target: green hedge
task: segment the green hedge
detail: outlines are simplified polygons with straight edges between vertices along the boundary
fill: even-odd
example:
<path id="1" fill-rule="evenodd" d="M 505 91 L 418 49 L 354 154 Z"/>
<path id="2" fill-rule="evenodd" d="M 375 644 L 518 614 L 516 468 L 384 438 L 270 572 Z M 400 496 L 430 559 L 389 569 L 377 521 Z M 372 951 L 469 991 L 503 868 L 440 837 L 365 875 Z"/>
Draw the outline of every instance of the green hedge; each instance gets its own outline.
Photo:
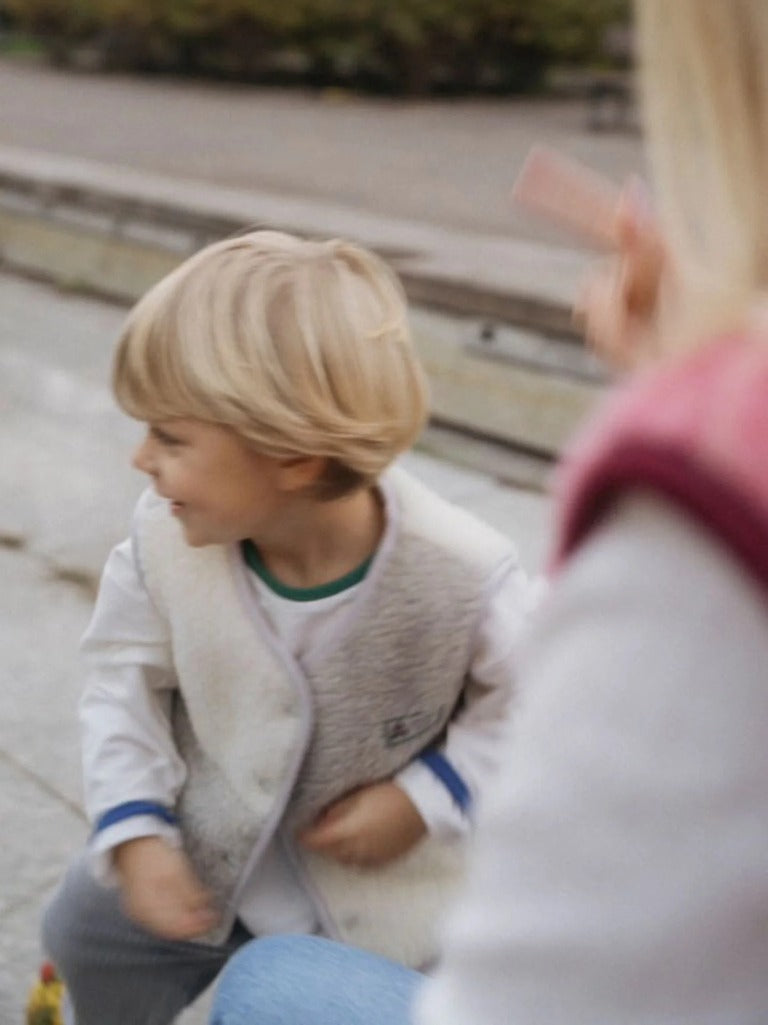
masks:
<path id="1" fill-rule="evenodd" d="M 203 73 L 252 80 L 298 80 L 322 84 L 340 83 L 407 93 L 477 90 L 514 91 L 537 87 L 551 63 L 599 61 L 605 27 L 627 17 L 628 0 L 5 0 L 5 7 L 20 28 L 37 34 L 54 60 L 64 62 L 86 46 L 106 67 Z"/>

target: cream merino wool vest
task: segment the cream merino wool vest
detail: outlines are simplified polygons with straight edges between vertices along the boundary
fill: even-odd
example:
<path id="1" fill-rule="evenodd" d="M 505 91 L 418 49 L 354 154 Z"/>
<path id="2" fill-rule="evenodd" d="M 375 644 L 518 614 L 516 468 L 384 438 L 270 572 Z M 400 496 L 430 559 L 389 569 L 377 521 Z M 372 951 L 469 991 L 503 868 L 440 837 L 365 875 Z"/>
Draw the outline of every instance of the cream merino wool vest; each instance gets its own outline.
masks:
<path id="1" fill-rule="evenodd" d="M 392 776 L 441 736 L 462 695 L 474 635 L 491 578 L 515 557 L 509 542 L 489 527 L 435 495 L 404 472 L 393 469 L 382 480 L 389 502 L 386 534 L 337 638 L 298 662 L 280 644 L 261 613 L 237 546 L 188 547 L 166 503 L 147 491 L 137 509 L 135 537 L 138 562 L 150 597 L 168 623 L 178 684 L 172 728 L 189 773 L 177 806 L 186 848 L 200 874 L 227 910 L 221 928 L 206 939 L 222 941 L 234 921 L 238 892 L 278 827 L 328 934 L 418 967 L 434 958 L 436 925 L 463 872 L 464 846 L 427 837 L 404 857 L 378 869 L 353 869 L 298 850 L 290 838 L 326 805 L 358 786 Z"/>

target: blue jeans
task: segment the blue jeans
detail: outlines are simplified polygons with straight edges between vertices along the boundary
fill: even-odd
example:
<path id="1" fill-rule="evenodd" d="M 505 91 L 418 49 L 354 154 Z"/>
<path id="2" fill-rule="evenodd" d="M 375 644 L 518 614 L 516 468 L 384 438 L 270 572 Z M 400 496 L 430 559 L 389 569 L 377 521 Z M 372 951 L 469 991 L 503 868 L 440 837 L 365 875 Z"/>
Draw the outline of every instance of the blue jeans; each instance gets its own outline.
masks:
<path id="1" fill-rule="evenodd" d="M 396 963 L 333 941 L 314 936 L 291 935 L 266 937 L 249 942 L 231 958 L 218 981 L 210 1025 L 408 1025 L 412 998 L 423 976 Z"/>

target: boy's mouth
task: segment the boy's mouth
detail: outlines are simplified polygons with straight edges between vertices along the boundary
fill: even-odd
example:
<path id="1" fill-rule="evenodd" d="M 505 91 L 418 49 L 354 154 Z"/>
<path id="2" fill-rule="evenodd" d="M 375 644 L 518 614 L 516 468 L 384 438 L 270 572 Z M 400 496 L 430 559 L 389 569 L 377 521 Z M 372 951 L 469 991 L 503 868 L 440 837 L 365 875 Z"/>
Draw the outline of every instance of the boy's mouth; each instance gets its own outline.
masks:
<path id="1" fill-rule="evenodd" d="M 180 513 L 185 508 L 185 504 L 181 502 L 171 500 L 170 504 L 171 513 L 175 515 Z"/>

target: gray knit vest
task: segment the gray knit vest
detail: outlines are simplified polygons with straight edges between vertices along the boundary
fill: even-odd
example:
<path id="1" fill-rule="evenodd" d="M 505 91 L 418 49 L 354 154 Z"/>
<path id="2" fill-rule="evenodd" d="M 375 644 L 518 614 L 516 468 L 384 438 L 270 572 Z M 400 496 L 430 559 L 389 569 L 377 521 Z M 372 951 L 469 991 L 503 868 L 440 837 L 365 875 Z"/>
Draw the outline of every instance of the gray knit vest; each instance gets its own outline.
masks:
<path id="1" fill-rule="evenodd" d="M 179 687 L 172 719 L 175 737 L 189 774 L 177 805 L 187 853 L 225 911 L 221 927 L 205 939 L 222 942 L 232 925 L 240 887 L 278 827 L 314 900 L 323 926 L 333 936 L 418 967 L 434 958 L 437 923 L 463 874 L 464 844 L 426 837 L 407 855 L 379 869 L 354 869 L 299 850 L 289 839 L 328 804 L 356 787 L 392 776 L 442 735 L 461 697 L 475 633 L 490 581 L 514 556 L 507 539 L 398 470 L 387 473 L 385 483 L 396 513 L 337 639 L 297 662 L 279 643 L 270 630 L 247 583 L 247 570 L 236 546 L 189 547 L 164 501 L 147 491 L 137 510 L 135 538 L 139 563 L 150 598 L 168 622 Z"/>

